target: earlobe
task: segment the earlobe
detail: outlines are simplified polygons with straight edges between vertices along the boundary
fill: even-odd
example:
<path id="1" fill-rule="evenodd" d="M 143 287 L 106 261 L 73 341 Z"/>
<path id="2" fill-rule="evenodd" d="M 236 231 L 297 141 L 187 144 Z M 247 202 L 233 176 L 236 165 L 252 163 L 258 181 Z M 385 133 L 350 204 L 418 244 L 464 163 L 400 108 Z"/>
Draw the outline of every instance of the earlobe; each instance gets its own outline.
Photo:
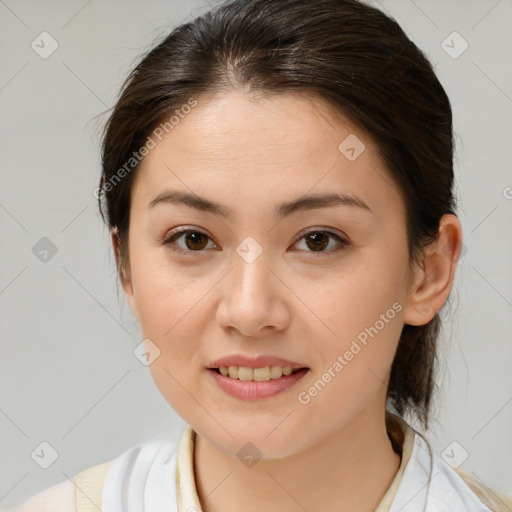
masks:
<path id="1" fill-rule="evenodd" d="M 138 319 L 139 318 L 134 296 L 133 286 L 130 273 L 126 272 L 121 256 L 119 235 L 117 225 L 111 231 L 111 240 L 116 262 L 116 266 L 123 289 L 124 290 L 126 299 L 134 316 Z"/>
<path id="2" fill-rule="evenodd" d="M 438 240 L 425 249 L 425 257 L 416 270 L 414 283 L 407 297 L 404 312 L 404 323 L 411 325 L 424 325 L 431 321 L 447 300 L 453 284 L 456 268 L 462 250 L 462 230 L 458 218 L 452 214 L 445 214 L 440 221 Z"/>
<path id="3" fill-rule="evenodd" d="M 123 276 L 123 288 L 125 292 L 125 296 L 127 301 L 134 316 L 136 317 L 137 321 L 139 321 L 139 316 L 135 300 L 132 283 L 130 277 L 126 275 L 124 269 L 122 270 Z"/>

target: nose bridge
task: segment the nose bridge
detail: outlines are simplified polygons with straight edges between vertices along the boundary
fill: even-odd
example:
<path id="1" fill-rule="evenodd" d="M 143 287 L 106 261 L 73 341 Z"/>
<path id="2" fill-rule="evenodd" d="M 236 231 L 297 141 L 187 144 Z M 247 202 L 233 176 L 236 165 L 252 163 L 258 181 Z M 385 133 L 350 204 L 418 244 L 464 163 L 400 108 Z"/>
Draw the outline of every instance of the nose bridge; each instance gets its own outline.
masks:
<path id="1" fill-rule="evenodd" d="M 237 247 L 233 259 L 234 268 L 232 285 L 233 297 L 242 307 L 248 306 L 261 308 L 265 306 L 264 303 L 271 299 L 270 294 L 270 272 L 268 268 L 269 260 L 269 254 L 259 242 L 254 238 L 248 235 Z"/>
<path id="2" fill-rule="evenodd" d="M 252 237 L 246 237 L 237 247 L 233 255 L 231 277 L 225 282 L 222 302 L 219 307 L 218 316 L 219 323 L 225 327 L 233 327 L 248 335 L 255 335 L 259 330 L 270 326 L 281 330 L 287 322 L 287 309 L 280 291 L 281 288 L 269 268 L 271 262 L 269 257 L 270 253 Z"/>

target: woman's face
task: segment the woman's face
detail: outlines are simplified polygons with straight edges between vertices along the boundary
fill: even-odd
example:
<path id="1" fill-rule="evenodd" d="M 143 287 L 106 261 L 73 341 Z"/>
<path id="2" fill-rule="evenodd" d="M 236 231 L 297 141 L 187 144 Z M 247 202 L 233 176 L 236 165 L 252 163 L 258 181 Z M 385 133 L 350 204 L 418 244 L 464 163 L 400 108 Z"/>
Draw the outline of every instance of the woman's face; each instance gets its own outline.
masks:
<path id="1" fill-rule="evenodd" d="M 242 92 L 228 92 L 201 99 L 174 127 L 146 156 L 133 183 L 129 235 L 129 279 L 124 285 L 130 307 L 139 320 L 146 348 L 155 358 L 149 367 L 158 387 L 173 409 L 200 434 L 226 452 L 235 453 L 250 439 L 267 458 L 283 457 L 317 444 L 371 409 L 377 418 L 384 410 L 389 372 L 403 325 L 407 320 L 407 285 L 408 261 L 404 201 L 377 156 L 375 146 L 365 133 L 340 116 L 333 117 L 332 108 L 318 98 L 287 94 L 256 100 Z M 245 398 L 231 395 L 218 385 L 219 375 L 209 368 L 216 359 L 229 356 L 276 356 L 309 368 L 293 385 L 272 396 Z M 172 191 L 220 205 L 221 210 L 214 212 L 178 201 L 152 201 L 159 195 Z M 335 196 L 352 196 L 353 202 L 311 200 L 299 203 L 296 208 L 280 208 L 305 196 Z M 178 235 L 168 245 L 163 241 L 180 229 L 191 229 L 195 233 Z M 260 383 L 236 381 L 248 392 Z"/>

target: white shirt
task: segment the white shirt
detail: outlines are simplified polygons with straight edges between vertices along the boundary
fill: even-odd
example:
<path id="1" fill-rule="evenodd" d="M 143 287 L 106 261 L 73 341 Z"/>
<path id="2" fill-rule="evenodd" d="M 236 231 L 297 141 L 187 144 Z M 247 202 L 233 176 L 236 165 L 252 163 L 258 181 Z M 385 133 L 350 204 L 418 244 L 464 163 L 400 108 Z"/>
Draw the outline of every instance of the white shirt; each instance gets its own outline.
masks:
<path id="1" fill-rule="evenodd" d="M 188 425 L 179 441 L 159 440 L 145 442 L 132 447 L 111 461 L 88 468 L 75 475 L 73 481 L 67 480 L 36 495 L 11 512 L 141 512 L 201 512 L 194 477 L 194 459 L 195 431 Z M 435 454 L 431 454 L 429 445 L 424 438 L 402 419 L 388 411 L 386 415 L 386 423 L 397 445 L 401 446 L 401 463 L 398 471 L 375 512 L 492 512 L 479 498 L 455 470 Z"/>
<path id="2" fill-rule="evenodd" d="M 178 443 L 170 441 L 157 441 L 140 444 L 128 450 L 115 459 L 106 477 L 102 500 L 102 512 L 195 512 L 202 511 L 196 491 L 193 468 L 195 432 L 189 425 Z M 453 469 L 442 459 L 434 454 L 430 455 L 429 446 L 420 434 L 399 418 L 405 434 L 401 464 L 399 471 L 375 512 L 491 512 Z M 429 478 L 432 463 L 432 477 Z"/>

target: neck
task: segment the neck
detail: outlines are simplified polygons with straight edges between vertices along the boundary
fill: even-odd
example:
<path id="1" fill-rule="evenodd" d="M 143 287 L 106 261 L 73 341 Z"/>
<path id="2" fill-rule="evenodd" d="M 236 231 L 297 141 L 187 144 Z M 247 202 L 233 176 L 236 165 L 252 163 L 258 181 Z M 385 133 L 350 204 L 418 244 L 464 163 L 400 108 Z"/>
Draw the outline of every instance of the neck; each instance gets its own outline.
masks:
<path id="1" fill-rule="evenodd" d="M 398 470 L 401 458 L 394 450 L 387 433 L 384 408 L 368 408 L 342 428 L 309 449 L 281 459 L 262 459 L 250 468 L 244 466 L 235 456 L 231 456 L 218 449 L 202 436 L 196 434 L 194 468 L 197 493 L 204 512 L 233 511 L 253 512 L 270 509 L 286 511 L 290 510 L 336 510 L 340 512 L 373 512 L 384 496 Z"/>

